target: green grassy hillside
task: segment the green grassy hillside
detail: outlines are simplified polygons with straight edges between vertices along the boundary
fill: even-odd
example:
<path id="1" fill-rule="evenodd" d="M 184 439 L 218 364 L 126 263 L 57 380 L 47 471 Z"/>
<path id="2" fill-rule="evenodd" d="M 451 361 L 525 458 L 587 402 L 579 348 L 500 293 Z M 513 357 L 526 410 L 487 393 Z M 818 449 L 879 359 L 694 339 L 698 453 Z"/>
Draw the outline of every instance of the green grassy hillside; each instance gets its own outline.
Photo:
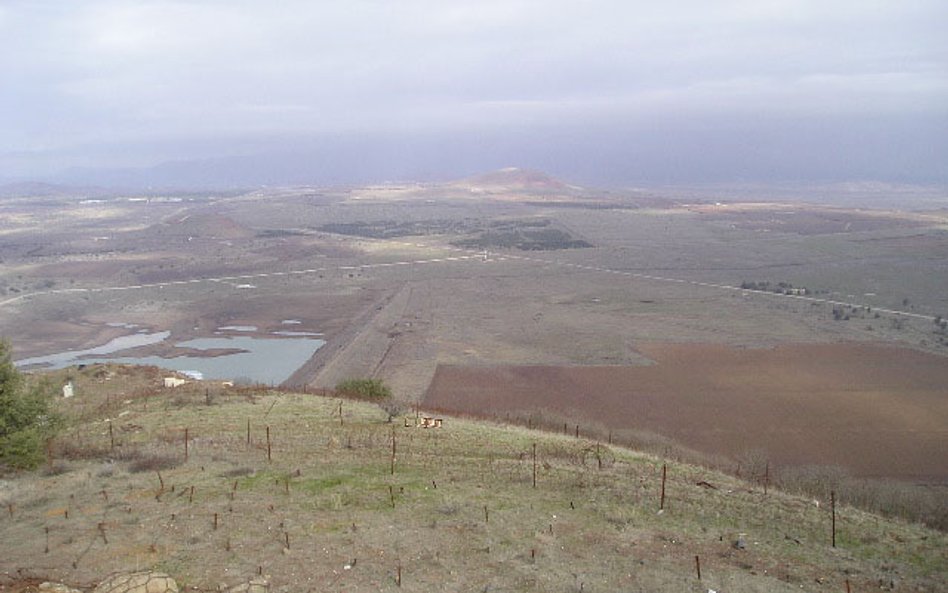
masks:
<path id="1" fill-rule="evenodd" d="M 49 448 L 53 460 L 38 472 L 6 476 L 0 483 L 0 579 L 39 577 L 88 588 L 114 570 L 152 567 L 170 573 L 182 585 L 209 591 L 267 574 L 272 591 L 631 591 L 846 591 L 847 579 L 852 590 L 945 591 L 948 587 L 948 538 L 944 533 L 847 508 L 837 508 L 837 546 L 832 548 L 830 502 L 793 497 L 689 465 L 572 437 L 447 417 L 440 429 L 386 423 L 387 414 L 373 404 L 302 394 L 289 394 L 198 383 L 163 389 L 159 370 L 96 366 L 56 373 L 55 380 L 74 379 L 77 396 L 59 402 L 72 424 Z M 660 512 L 663 466 L 667 467 L 664 510 Z"/>

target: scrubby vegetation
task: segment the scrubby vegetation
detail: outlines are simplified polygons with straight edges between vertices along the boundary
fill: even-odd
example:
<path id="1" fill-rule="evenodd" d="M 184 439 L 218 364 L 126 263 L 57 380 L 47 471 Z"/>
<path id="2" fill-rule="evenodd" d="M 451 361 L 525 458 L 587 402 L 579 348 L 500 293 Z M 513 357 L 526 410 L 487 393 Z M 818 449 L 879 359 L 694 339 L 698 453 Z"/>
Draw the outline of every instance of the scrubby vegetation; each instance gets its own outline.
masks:
<path id="1" fill-rule="evenodd" d="M 488 230 L 472 238 L 453 241 L 452 245 L 470 249 L 495 249 L 514 248 L 524 251 L 548 251 L 552 250 L 585 248 L 592 247 L 590 243 L 579 239 L 575 239 L 568 233 L 562 230 L 550 228 L 538 229 L 502 228 Z"/>
<path id="2" fill-rule="evenodd" d="M 774 474 L 774 484 L 785 491 L 809 496 L 823 500 L 829 498 L 831 492 L 837 493 L 840 502 L 883 516 L 921 523 L 948 533 L 948 505 L 943 486 L 933 485 L 928 487 L 891 480 L 869 479 L 853 476 L 844 468 L 832 466 L 803 466 L 784 468 Z"/>
<path id="3" fill-rule="evenodd" d="M 741 288 L 747 290 L 770 292 L 777 294 L 790 295 L 808 295 L 813 294 L 810 290 L 805 287 L 795 287 L 790 283 L 782 281 L 772 284 L 768 281 L 745 281 L 741 283 Z"/>
<path id="4" fill-rule="evenodd" d="M 517 249 L 527 251 L 542 251 L 593 247 L 589 242 L 575 238 L 568 232 L 559 228 L 554 228 L 551 220 L 545 218 L 525 219 L 480 220 L 475 218 L 457 219 L 436 219 L 402 222 L 387 220 L 371 222 L 331 223 L 317 227 L 320 231 L 378 239 L 389 239 L 410 236 L 449 235 L 460 235 L 450 243 L 455 246 L 470 249 Z"/>

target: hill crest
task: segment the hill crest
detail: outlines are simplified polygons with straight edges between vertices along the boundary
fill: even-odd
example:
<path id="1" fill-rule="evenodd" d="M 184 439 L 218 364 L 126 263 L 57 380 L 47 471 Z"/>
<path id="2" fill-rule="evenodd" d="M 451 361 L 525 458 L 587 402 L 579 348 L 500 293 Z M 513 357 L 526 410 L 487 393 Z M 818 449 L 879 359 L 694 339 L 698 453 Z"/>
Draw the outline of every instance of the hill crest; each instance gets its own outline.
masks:
<path id="1" fill-rule="evenodd" d="M 578 189 L 544 172 L 533 169 L 514 167 L 507 167 L 500 169 L 480 174 L 463 179 L 459 183 L 467 185 L 473 188 L 492 189 L 561 191 Z"/>

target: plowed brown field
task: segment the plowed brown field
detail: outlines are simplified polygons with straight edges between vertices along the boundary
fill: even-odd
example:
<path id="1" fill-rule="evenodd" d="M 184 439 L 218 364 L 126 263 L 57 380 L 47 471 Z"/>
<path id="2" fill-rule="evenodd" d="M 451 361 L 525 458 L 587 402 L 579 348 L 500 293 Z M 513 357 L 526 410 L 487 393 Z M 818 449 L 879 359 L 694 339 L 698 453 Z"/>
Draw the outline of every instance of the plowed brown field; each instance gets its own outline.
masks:
<path id="1" fill-rule="evenodd" d="M 948 358 L 891 346 L 839 343 L 782 345 L 771 349 L 746 349 L 704 344 L 649 344 L 639 350 L 657 363 L 648 366 L 534 367 L 439 367 L 426 395 L 425 405 L 462 413 L 503 417 L 537 413 L 612 430 L 637 430 L 660 434 L 701 452 L 738 457 L 750 451 L 764 450 L 773 463 L 781 465 L 842 465 L 858 475 L 916 480 L 948 481 Z"/>

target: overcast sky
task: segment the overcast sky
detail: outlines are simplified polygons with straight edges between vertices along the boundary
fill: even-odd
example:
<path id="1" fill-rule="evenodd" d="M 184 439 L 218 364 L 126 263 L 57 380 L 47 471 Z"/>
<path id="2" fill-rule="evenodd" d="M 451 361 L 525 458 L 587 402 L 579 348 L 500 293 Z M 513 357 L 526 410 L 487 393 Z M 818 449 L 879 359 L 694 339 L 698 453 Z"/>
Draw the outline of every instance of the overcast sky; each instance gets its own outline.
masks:
<path id="1" fill-rule="evenodd" d="M 149 167 L 168 161 L 208 159 L 223 168 L 228 161 L 265 171 L 266 181 L 312 181 L 404 177 L 444 177 L 507 165 L 530 166 L 588 183 L 623 184 L 698 181 L 866 179 L 948 182 L 948 3 L 943 0 L 685 1 L 445 0 L 248 1 L 230 0 L 0 0 L 0 179 L 55 177 L 59 171 L 87 168 Z"/>

